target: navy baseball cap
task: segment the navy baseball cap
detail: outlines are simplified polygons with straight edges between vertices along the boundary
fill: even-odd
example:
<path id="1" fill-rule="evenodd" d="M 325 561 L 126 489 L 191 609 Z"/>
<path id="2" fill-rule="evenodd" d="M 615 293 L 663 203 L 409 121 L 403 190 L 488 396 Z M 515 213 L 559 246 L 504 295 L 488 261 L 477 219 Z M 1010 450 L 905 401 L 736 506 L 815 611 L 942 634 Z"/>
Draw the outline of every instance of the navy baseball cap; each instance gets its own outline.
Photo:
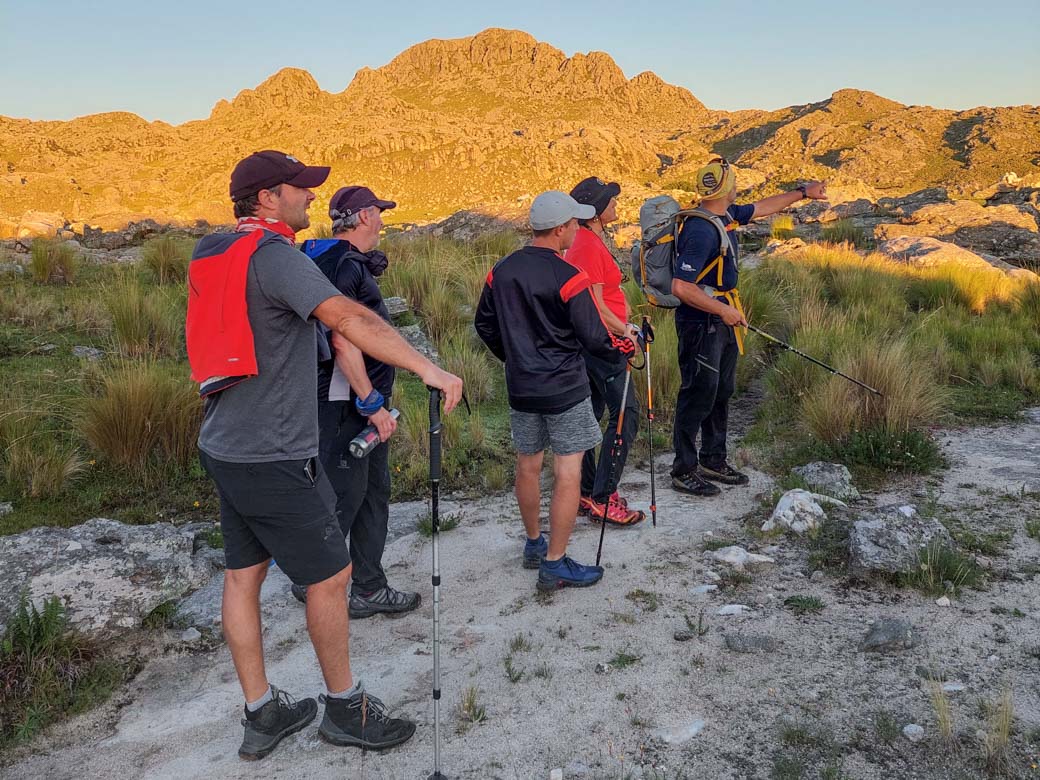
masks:
<path id="1" fill-rule="evenodd" d="M 378 207 L 381 211 L 396 208 L 396 202 L 378 198 L 371 189 L 363 186 L 351 186 L 341 188 L 332 196 L 329 206 L 329 214 L 332 219 L 341 219 L 373 206 Z"/>
<path id="2" fill-rule="evenodd" d="M 573 188 L 570 194 L 579 203 L 591 205 L 595 208 L 597 216 L 603 213 L 612 198 L 616 198 L 619 194 L 621 189 L 619 184 L 615 182 L 608 183 L 597 177 L 592 176 L 583 180 Z"/>
<path id="3" fill-rule="evenodd" d="M 233 170 L 230 183 L 230 194 L 232 201 L 238 201 L 255 194 L 264 189 L 269 189 L 280 184 L 288 184 L 292 186 L 309 189 L 316 187 L 325 182 L 330 173 L 330 167 L 320 166 L 307 166 L 295 157 L 280 151 L 267 150 L 256 152 L 240 161 Z"/>

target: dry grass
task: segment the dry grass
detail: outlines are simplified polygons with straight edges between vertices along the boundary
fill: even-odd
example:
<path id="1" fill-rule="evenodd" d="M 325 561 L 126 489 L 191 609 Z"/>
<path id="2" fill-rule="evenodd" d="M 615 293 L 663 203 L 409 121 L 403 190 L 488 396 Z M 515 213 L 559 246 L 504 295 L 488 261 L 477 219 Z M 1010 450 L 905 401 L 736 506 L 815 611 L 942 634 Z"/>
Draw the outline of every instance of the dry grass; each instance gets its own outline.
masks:
<path id="1" fill-rule="evenodd" d="M 183 333 L 183 313 L 176 304 L 172 296 L 166 295 L 161 290 L 148 289 L 132 276 L 124 274 L 121 278 L 104 289 L 103 295 L 112 323 L 112 333 L 115 347 L 122 355 L 131 358 L 178 356 Z"/>
<path id="2" fill-rule="evenodd" d="M 786 240 L 796 237 L 794 226 L 793 216 L 786 214 L 780 214 L 771 221 L 771 226 L 770 233 L 772 238 L 780 240 Z"/>
<path id="3" fill-rule="evenodd" d="M 24 496 L 32 498 L 48 498 L 60 495 L 86 468 L 86 463 L 74 447 L 60 441 L 54 434 L 43 430 L 43 416 L 24 405 L 9 401 L 0 408 L 0 460 L 7 483 L 18 488 Z"/>
<path id="4" fill-rule="evenodd" d="M 172 235 L 164 235 L 153 239 L 145 243 L 142 256 L 144 264 L 149 270 L 155 282 L 160 285 L 170 283 L 184 283 L 194 242 L 183 237 Z"/>
<path id="5" fill-rule="evenodd" d="M 930 699 L 936 719 L 937 731 L 944 745 L 948 746 L 953 743 L 953 718 L 949 699 L 943 689 L 943 683 L 939 680 L 933 679 L 928 682 Z"/>
<path id="6" fill-rule="evenodd" d="M 43 284 L 71 284 L 74 280 L 81 261 L 79 252 L 72 246 L 63 241 L 52 239 L 37 239 L 32 242 L 30 253 L 30 272 L 36 281 Z"/>
<path id="7" fill-rule="evenodd" d="M 97 376 L 96 392 L 85 400 L 80 425 L 82 433 L 95 449 L 113 463 L 127 469 L 136 477 L 146 477 L 167 466 L 186 467 L 194 456 L 201 417 L 201 405 L 195 386 L 185 378 L 149 361 L 125 361 Z"/>
<path id="8" fill-rule="evenodd" d="M 991 710 L 988 721 L 983 744 L 986 767 L 991 776 L 1005 776 L 1010 768 L 1011 762 L 1009 752 L 1010 737 L 1014 721 L 1014 710 L 1012 692 L 1009 688 L 1004 690 L 999 700 Z"/>

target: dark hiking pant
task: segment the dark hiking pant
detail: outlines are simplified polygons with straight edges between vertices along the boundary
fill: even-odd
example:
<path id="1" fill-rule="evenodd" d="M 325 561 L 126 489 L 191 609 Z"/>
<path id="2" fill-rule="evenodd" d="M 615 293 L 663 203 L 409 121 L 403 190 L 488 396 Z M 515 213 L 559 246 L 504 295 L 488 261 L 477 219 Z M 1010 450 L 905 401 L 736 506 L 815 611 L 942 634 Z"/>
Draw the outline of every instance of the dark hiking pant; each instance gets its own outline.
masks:
<path id="1" fill-rule="evenodd" d="M 599 451 L 598 464 L 593 449 L 587 450 L 582 461 L 581 494 L 605 504 L 610 495 L 617 489 L 627 458 L 630 447 L 638 432 L 639 410 L 635 387 L 630 383 L 625 404 L 626 411 L 621 433 L 622 441 L 620 449 L 612 457 L 626 376 L 626 359 L 620 355 L 616 361 L 605 361 L 584 352 L 584 358 L 590 383 L 592 408 L 597 420 L 601 419 L 605 410 L 609 413 L 608 422 Z"/>
<path id="2" fill-rule="evenodd" d="M 726 444 L 729 400 L 735 389 L 736 361 L 739 353 L 733 328 L 725 325 L 713 315 L 708 322 L 677 322 L 678 359 L 681 376 L 681 386 L 678 394 L 673 433 L 674 458 L 672 475 L 681 475 L 694 470 L 698 464 L 697 433 L 701 435 L 699 462 L 708 467 L 718 467 L 726 461 L 727 451 Z M 701 364 L 716 368 L 716 372 Z"/>
<path id="3" fill-rule="evenodd" d="M 320 432 L 319 457 L 336 495 L 336 510 L 343 536 L 347 538 L 352 562 L 352 592 L 366 594 L 380 589 L 388 583 L 381 562 L 387 538 L 390 494 L 389 448 L 387 443 L 381 443 L 364 459 L 354 458 L 349 451 L 349 443 L 368 423 L 368 419 L 359 414 L 351 401 L 319 401 L 319 426 Z"/>

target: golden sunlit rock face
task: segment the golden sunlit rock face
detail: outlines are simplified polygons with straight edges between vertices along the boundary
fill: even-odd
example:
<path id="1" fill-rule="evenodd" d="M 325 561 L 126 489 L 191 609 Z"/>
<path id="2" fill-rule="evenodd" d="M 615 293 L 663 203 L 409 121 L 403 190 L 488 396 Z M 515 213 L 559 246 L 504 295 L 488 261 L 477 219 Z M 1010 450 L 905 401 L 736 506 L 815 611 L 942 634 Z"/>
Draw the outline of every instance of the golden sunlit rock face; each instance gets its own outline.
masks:
<path id="1" fill-rule="evenodd" d="M 832 193 L 853 198 L 903 194 L 938 184 L 968 195 L 1005 175 L 1036 176 L 1040 157 L 1040 109 L 1030 106 L 952 111 L 903 105 L 865 91 L 843 90 L 820 102 L 772 111 L 712 112 L 689 92 L 646 72 L 627 79 L 608 54 L 597 52 L 570 57 L 522 32 L 492 29 L 466 39 L 429 41 L 410 48 L 381 69 L 361 69 L 342 93 L 325 93 L 307 71 L 286 68 L 229 101 L 220 100 L 206 119 L 173 126 L 124 113 L 97 114 L 65 122 L 38 122 L 0 117 L 0 236 L 13 234 L 27 211 L 58 213 L 66 220 L 113 228 L 144 216 L 167 222 L 231 221 L 227 184 L 234 162 L 253 151 L 271 147 L 291 152 L 309 164 L 332 165 L 333 173 L 312 212 L 320 215 L 333 191 L 345 183 L 363 183 L 400 202 L 396 220 L 427 221 L 466 207 L 507 214 L 522 212 L 529 197 L 547 187 L 568 189 L 591 173 L 623 182 L 625 209 L 655 189 L 681 190 L 711 153 L 723 154 L 740 165 L 740 185 L 768 192 L 803 178 L 828 178 Z"/>

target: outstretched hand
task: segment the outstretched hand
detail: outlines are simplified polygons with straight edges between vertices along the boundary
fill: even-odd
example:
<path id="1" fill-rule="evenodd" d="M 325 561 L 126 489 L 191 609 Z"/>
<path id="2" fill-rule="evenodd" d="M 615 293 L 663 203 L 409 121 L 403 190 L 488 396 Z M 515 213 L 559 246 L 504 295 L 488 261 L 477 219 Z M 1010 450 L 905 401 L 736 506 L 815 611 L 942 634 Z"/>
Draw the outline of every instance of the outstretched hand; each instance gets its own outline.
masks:
<path id="1" fill-rule="evenodd" d="M 827 199 L 826 185 L 826 181 L 818 182 L 815 181 L 811 182 L 807 182 L 803 185 L 805 188 L 805 194 L 806 198 L 816 200 L 823 200 Z"/>

